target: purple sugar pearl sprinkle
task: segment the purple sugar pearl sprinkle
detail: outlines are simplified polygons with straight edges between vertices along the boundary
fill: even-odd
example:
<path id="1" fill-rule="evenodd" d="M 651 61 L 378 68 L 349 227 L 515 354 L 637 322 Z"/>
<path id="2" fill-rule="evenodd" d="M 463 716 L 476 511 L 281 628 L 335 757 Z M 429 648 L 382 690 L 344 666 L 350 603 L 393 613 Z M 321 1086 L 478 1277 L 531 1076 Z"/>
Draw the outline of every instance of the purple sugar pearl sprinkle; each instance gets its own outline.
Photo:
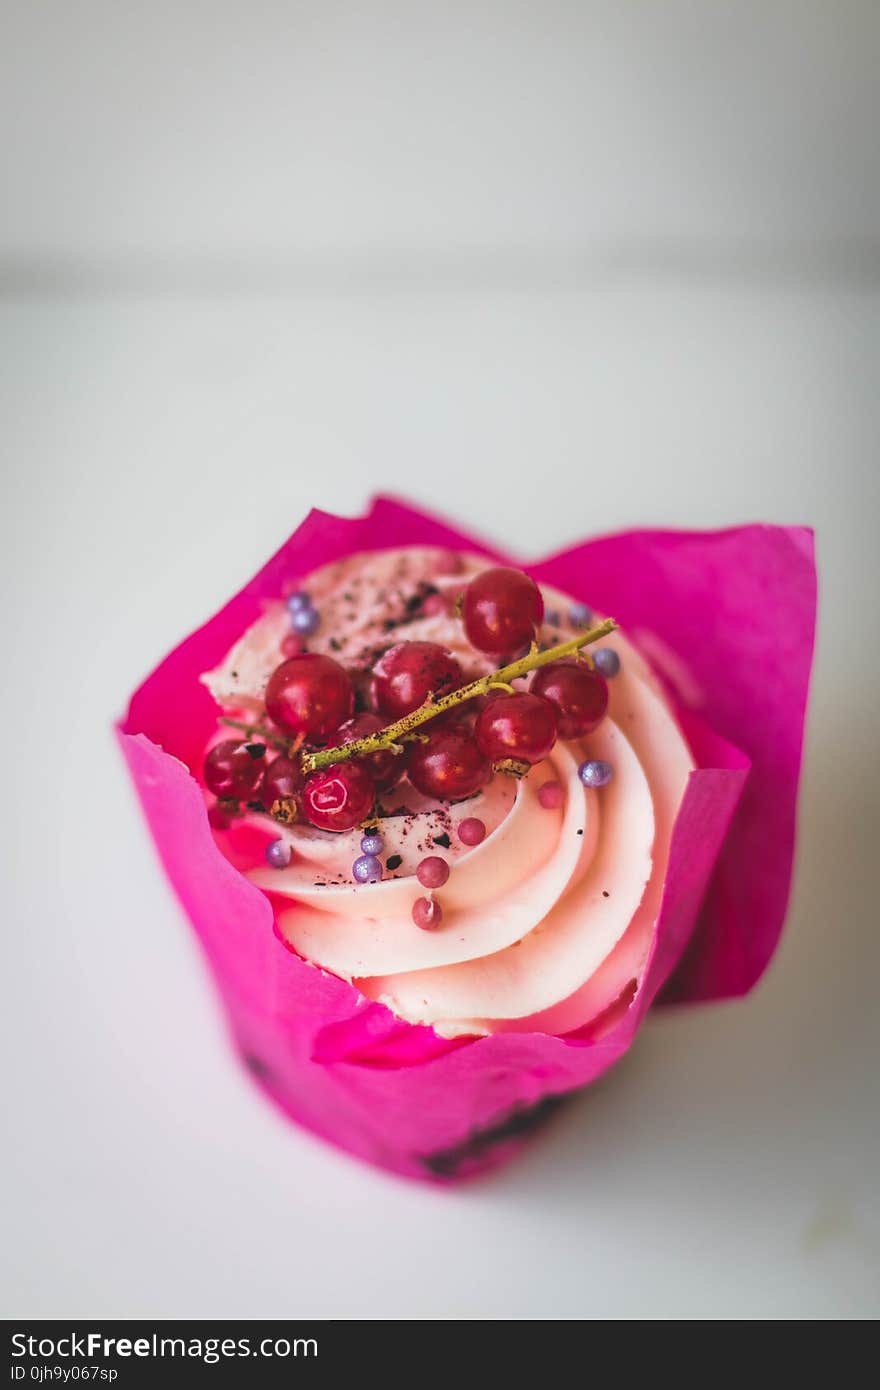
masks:
<path id="1" fill-rule="evenodd" d="M 316 632 L 320 624 L 320 615 L 313 607 L 304 607 L 292 613 L 291 618 L 291 626 L 298 635 L 309 636 Z"/>
<path id="2" fill-rule="evenodd" d="M 588 628 L 592 620 L 592 610 L 585 604 L 581 603 L 577 603 L 572 605 L 569 611 L 569 620 L 573 626 L 581 628 Z"/>
<path id="3" fill-rule="evenodd" d="M 584 761 L 578 768 L 578 775 L 582 783 L 587 787 L 597 788 L 607 785 L 613 777 L 614 768 L 609 762 L 597 759 Z"/>
<path id="4" fill-rule="evenodd" d="M 354 861 L 352 868 L 352 873 L 355 881 L 362 884 L 379 882 L 382 878 L 382 866 L 379 860 L 374 855 L 364 854 Z"/>
<path id="5" fill-rule="evenodd" d="M 312 607 L 309 595 L 303 591 L 293 592 L 287 599 L 286 602 L 288 610 L 292 614 L 308 609 Z"/>
<path id="6" fill-rule="evenodd" d="M 289 843 L 282 839 L 276 839 L 266 846 L 265 853 L 266 862 L 272 867 L 279 869 L 285 868 L 290 864 L 292 857 L 292 849 Z"/>
<path id="7" fill-rule="evenodd" d="M 361 840 L 361 851 L 364 856 L 379 856 L 383 851 L 385 846 L 384 842 L 384 838 L 380 833 L 365 835 Z"/>
<path id="8" fill-rule="evenodd" d="M 613 678 L 619 673 L 621 665 L 619 654 L 612 648 L 606 647 L 593 650 L 592 657 L 595 668 L 601 675 L 607 679 Z"/>

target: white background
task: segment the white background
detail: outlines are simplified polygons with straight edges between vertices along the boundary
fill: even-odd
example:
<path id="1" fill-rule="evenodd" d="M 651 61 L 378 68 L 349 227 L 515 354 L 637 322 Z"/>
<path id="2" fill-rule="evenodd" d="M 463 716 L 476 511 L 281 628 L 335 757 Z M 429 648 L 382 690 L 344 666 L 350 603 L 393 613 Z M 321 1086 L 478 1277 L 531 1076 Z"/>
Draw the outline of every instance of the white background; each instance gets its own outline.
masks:
<path id="1" fill-rule="evenodd" d="M 9 3 L 1 3 L 4 205 L 0 238 L 4 787 L 2 818 L 6 1096 L 2 1312 L 8 1316 L 865 1317 L 880 1312 L 877 1085 L 877 516 L 880 7 L 870 3 L 339 3 Z M 625 1063 L 501 1174 L 456 1191 L 422 1189 L 368 1170 L 283 1123 L 235 1066 L 189 931 L 155 860 L 108 727 L 145 671 L 244 582 L 313 504 L 352 513 L 374 489 L 403 491 L 528 554 L 626 524 L 714 526 L 755 519 L 817 526 L 823 611 L 806 761 L 797 883 L 784 944 L 767 979 L 748 1001 L 657 1017 Z"/>

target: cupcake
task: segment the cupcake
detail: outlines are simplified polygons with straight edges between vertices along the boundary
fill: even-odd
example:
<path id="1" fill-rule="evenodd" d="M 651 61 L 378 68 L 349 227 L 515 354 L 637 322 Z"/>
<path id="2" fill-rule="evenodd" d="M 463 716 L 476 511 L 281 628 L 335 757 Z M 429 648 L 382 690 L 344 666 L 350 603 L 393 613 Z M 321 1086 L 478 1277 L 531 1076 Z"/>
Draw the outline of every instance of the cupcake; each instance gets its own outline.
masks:
<path id="1" fill-rule="evenodd" d="M 315 514 L 236 601 L 173 653 L 135 697 L 121 736 L 163 859 L 206 948 L 238 1048 L 254 1076 L 291 1117 L 356 1154 L 406 1175 L 448 1180 L 499 1162 L 571 1091 L 593 1080 L 624 1053 L 653 1000 L 741 992 L 761 973 L 779 932 L 790 865 L 793 806 L 812 633 L 812 608 L 795 582 L 801 638 L 796 665 L 772 690 L 764 716 L 796 715 L 782 742 L 795 759 L 756 818 L 773 851 L 754 865 L 758 895 L 728 893 L 730 861 L 756 833 L 747 797 L 760 736 L 734 740 L 710 722 L 763 632 L 740 633 L 741 656 L 726 688 L 707 689 L 701 660 L 666 641 L 667 624 L 645 625 L 632 566 L 609 585 L 607 563 L 521 567 L 394 504 L 379 502 L 365 520 L 346 523 Z M 723 621 L 725 593 L 710 588 L 718 557 L 711 554 L 684 625 L 698 628 L 707 606 Z M 743 528 L 783 542 L 793 568 L 812 572 L 811 560 L 782 528 Z M 719 677 L 736 643 L 707 635 Z M 665 595 L 654 577 L 648 597 L 661 609 Z M 744 930 L 759 968 L 744 962 Z"/>

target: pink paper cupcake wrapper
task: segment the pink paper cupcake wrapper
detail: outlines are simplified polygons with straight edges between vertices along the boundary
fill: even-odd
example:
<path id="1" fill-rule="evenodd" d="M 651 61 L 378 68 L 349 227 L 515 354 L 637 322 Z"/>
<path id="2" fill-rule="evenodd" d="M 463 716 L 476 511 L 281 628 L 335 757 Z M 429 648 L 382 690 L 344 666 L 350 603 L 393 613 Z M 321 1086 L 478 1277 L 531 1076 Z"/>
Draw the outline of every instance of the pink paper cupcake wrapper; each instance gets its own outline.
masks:
<path id="1" fill-rule="evenodd" d="M 679 1003 L 743 994 L 759 980 L 779 941 L 790 886 L 798 777 L 814 631 L 816 582 L 810 531 L 757 524 L 714 533 L 637 531 L 585 542 L 536 564 L 520 564 L 535 577 L 614 615 L 666 681 L 697 762 L 676 821 L 662 905 L 648 966 L 640 982 L 586 1028 L 565 1037 L 520 1032 L 449 1041 L 364 999 L 353 986 L 301 959 L 276 935 L 272 903 L 223 858 L 209 829 L 202 794 L 187 768 L 198 765 L 218 711 L 197 677 L 215 665 L 286 584 L 354 551 L 427 544 L 507 558 L 451 526 L 392 499 L 378 497 L 364 517 L 349 520 L 314 511 L 272 559 L 223 609 L 173 651 L 136 692 L 118 733 L 160 857 L 202 943 L 238 1049 L 256 1079 L 291 1118 L 351 1153 L 404 1175 L 448 1181 L 496 1164 L 511 1154 L 566 1093 L 592 1082 L 626 1052 L 654 999 Z"/>

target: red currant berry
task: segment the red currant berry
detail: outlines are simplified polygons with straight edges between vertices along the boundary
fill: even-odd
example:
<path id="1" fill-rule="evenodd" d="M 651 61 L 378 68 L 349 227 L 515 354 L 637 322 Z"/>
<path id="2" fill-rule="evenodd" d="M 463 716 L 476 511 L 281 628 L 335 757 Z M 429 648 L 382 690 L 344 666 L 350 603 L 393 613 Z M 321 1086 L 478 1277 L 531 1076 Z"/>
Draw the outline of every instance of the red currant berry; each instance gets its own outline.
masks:
<path id="1" fill-rule="evenodd" d="M 458 835 L 462 844 L 471 847 L 479 845 L 486 838 L 486 824 L 478 818 L 469 817 L 461 821 L 458 830 Z"/>
<path id="2" fill-rule="evenodd" d="M 443 886 L 449 878 L 450 868 L 448 862 L 440 856 L 432 855 L 421 860 L 416 869 L 416 876 L 424 888 L 435 889 Z"/>
<path id="3" fill-rule="evenodd" d="M 406 770 L 407 762 L 406 751 L 397 754 L 387 748 L 363 756 L 357 759 L 366 768 L 379 791 L 388 791 L 398 783 Z M 382 719 L 374 713 L 364 712 L 354 716 L 339 728 L 330 739 L 330 747 L 349 743 L 376 733 L 384 727 Z"/>
<path id="4" fill-rule="evenodd" d="M 217 830 L 227 830 L 230 825 L 230 815 L 228 809 L 219 802 L 215 802 L 209 807 L 208 814 L 208 820 L 211 827 Z"/>
<path id="5" fill-rule="evenodd" d="M 348 831 L 366 819 L 372 810 L 375 797 L 375 787 L 366 769 L 358 762 L 346 761 L 316 772 L 307 778 L 302 795 L 305 814 L 309 822 L 319 829 L 336 832 Z"/>
<path id="6" fill-rule="evenodd" d="M 412 909 L 412 918 L 415 925 L 423 930 L 433 930 L 441 925 L 443 916 L 441 907 L 436 901 L 430 898 L 424 897 L 415 900 Z"/>
<path id="7" fill-rule="evenodd" d="M 590 669 L 585 662 L 572 659 L 564 659 L 537 669 L 530 688 L 533 694 L 542 696 L 556 708 L 559 736 L 566 739 L 581 737 L 595 729 L 606 714 L 608 703 L 608 688 L 605 679 L 596 671 Z"/>
<path id="8" fill-rule="evenodd" d="M 506 567 L 495 567 L 482 572 L 471 581 L 464 592 L 462 615 L 467 636 L 473 646 L 483 652 L 499 655 L 510 653 L 530 644 L 543 617 L 544 605 L 540 590 L 533 580 L 519 570 Z"/>
<path id="9" fill-rule="evenodd" d="M 471 795 L 485 785 L 491 777 L 491 765 L 468 732 L 459 725 L 438 729 L 428 736 L 427 741 L 413 743 L 409 761 L 408 773 L 411 783 L 424 795 L 447 800 L 457 800 Z"/>
<path id="10" fill-rule="evenodd" d="M 259 791 L 259 798 L 267 811 L 271 812 L 273 805 L 278 802 L 297 801 L 304 781 L 302 770 L 297 761 L 282 755 L 276 758 L 266 769 Z"/>
<path id="11" fill-rule="evenodd" d="M 373 685 L 373 698 L 377 709 L 389 719 L 399 718 L 421 706 L 430 694 L 442 695 L 458 687 L 462 679 L 462 673 L 459 663 L 444 647 L 432 642 L 414 641 L 396 644 L 383 654 L 374 668 Z"/>
<path id="12" fill-rule="evenodd" d="M 495 700 L 486 706 L 479 716 L 475 728 L 475 738 L 482 752 L 493 761 L 509 758 L 532 764 L 542 761 L 553 748 L 557 737 L 557 722 L 555 710 L 547 699 L 525 692 L 518 692 Z"/>
<path id="13" fill-rule="evenodd" d="M 228 799 L 247 799 L 252 797 L 265 769 L 265 744 L 235 740 L 226 740 L 213 746 L 204 760 L 204 776 L 206 787 L 218 797 Z"/>
<path id="14" fill-rule="evenodd" d="M 353 713 L 354 695 L 350 679 L 344 669 L 337 662 L 324 655 L 311 653 L 292 657 L 280 665 L 272 674 L 266 688 L 266 707 L 268 715 L 278 727 L 292 734 L 304 734 L 315 739 L 326 739 Z"/>

